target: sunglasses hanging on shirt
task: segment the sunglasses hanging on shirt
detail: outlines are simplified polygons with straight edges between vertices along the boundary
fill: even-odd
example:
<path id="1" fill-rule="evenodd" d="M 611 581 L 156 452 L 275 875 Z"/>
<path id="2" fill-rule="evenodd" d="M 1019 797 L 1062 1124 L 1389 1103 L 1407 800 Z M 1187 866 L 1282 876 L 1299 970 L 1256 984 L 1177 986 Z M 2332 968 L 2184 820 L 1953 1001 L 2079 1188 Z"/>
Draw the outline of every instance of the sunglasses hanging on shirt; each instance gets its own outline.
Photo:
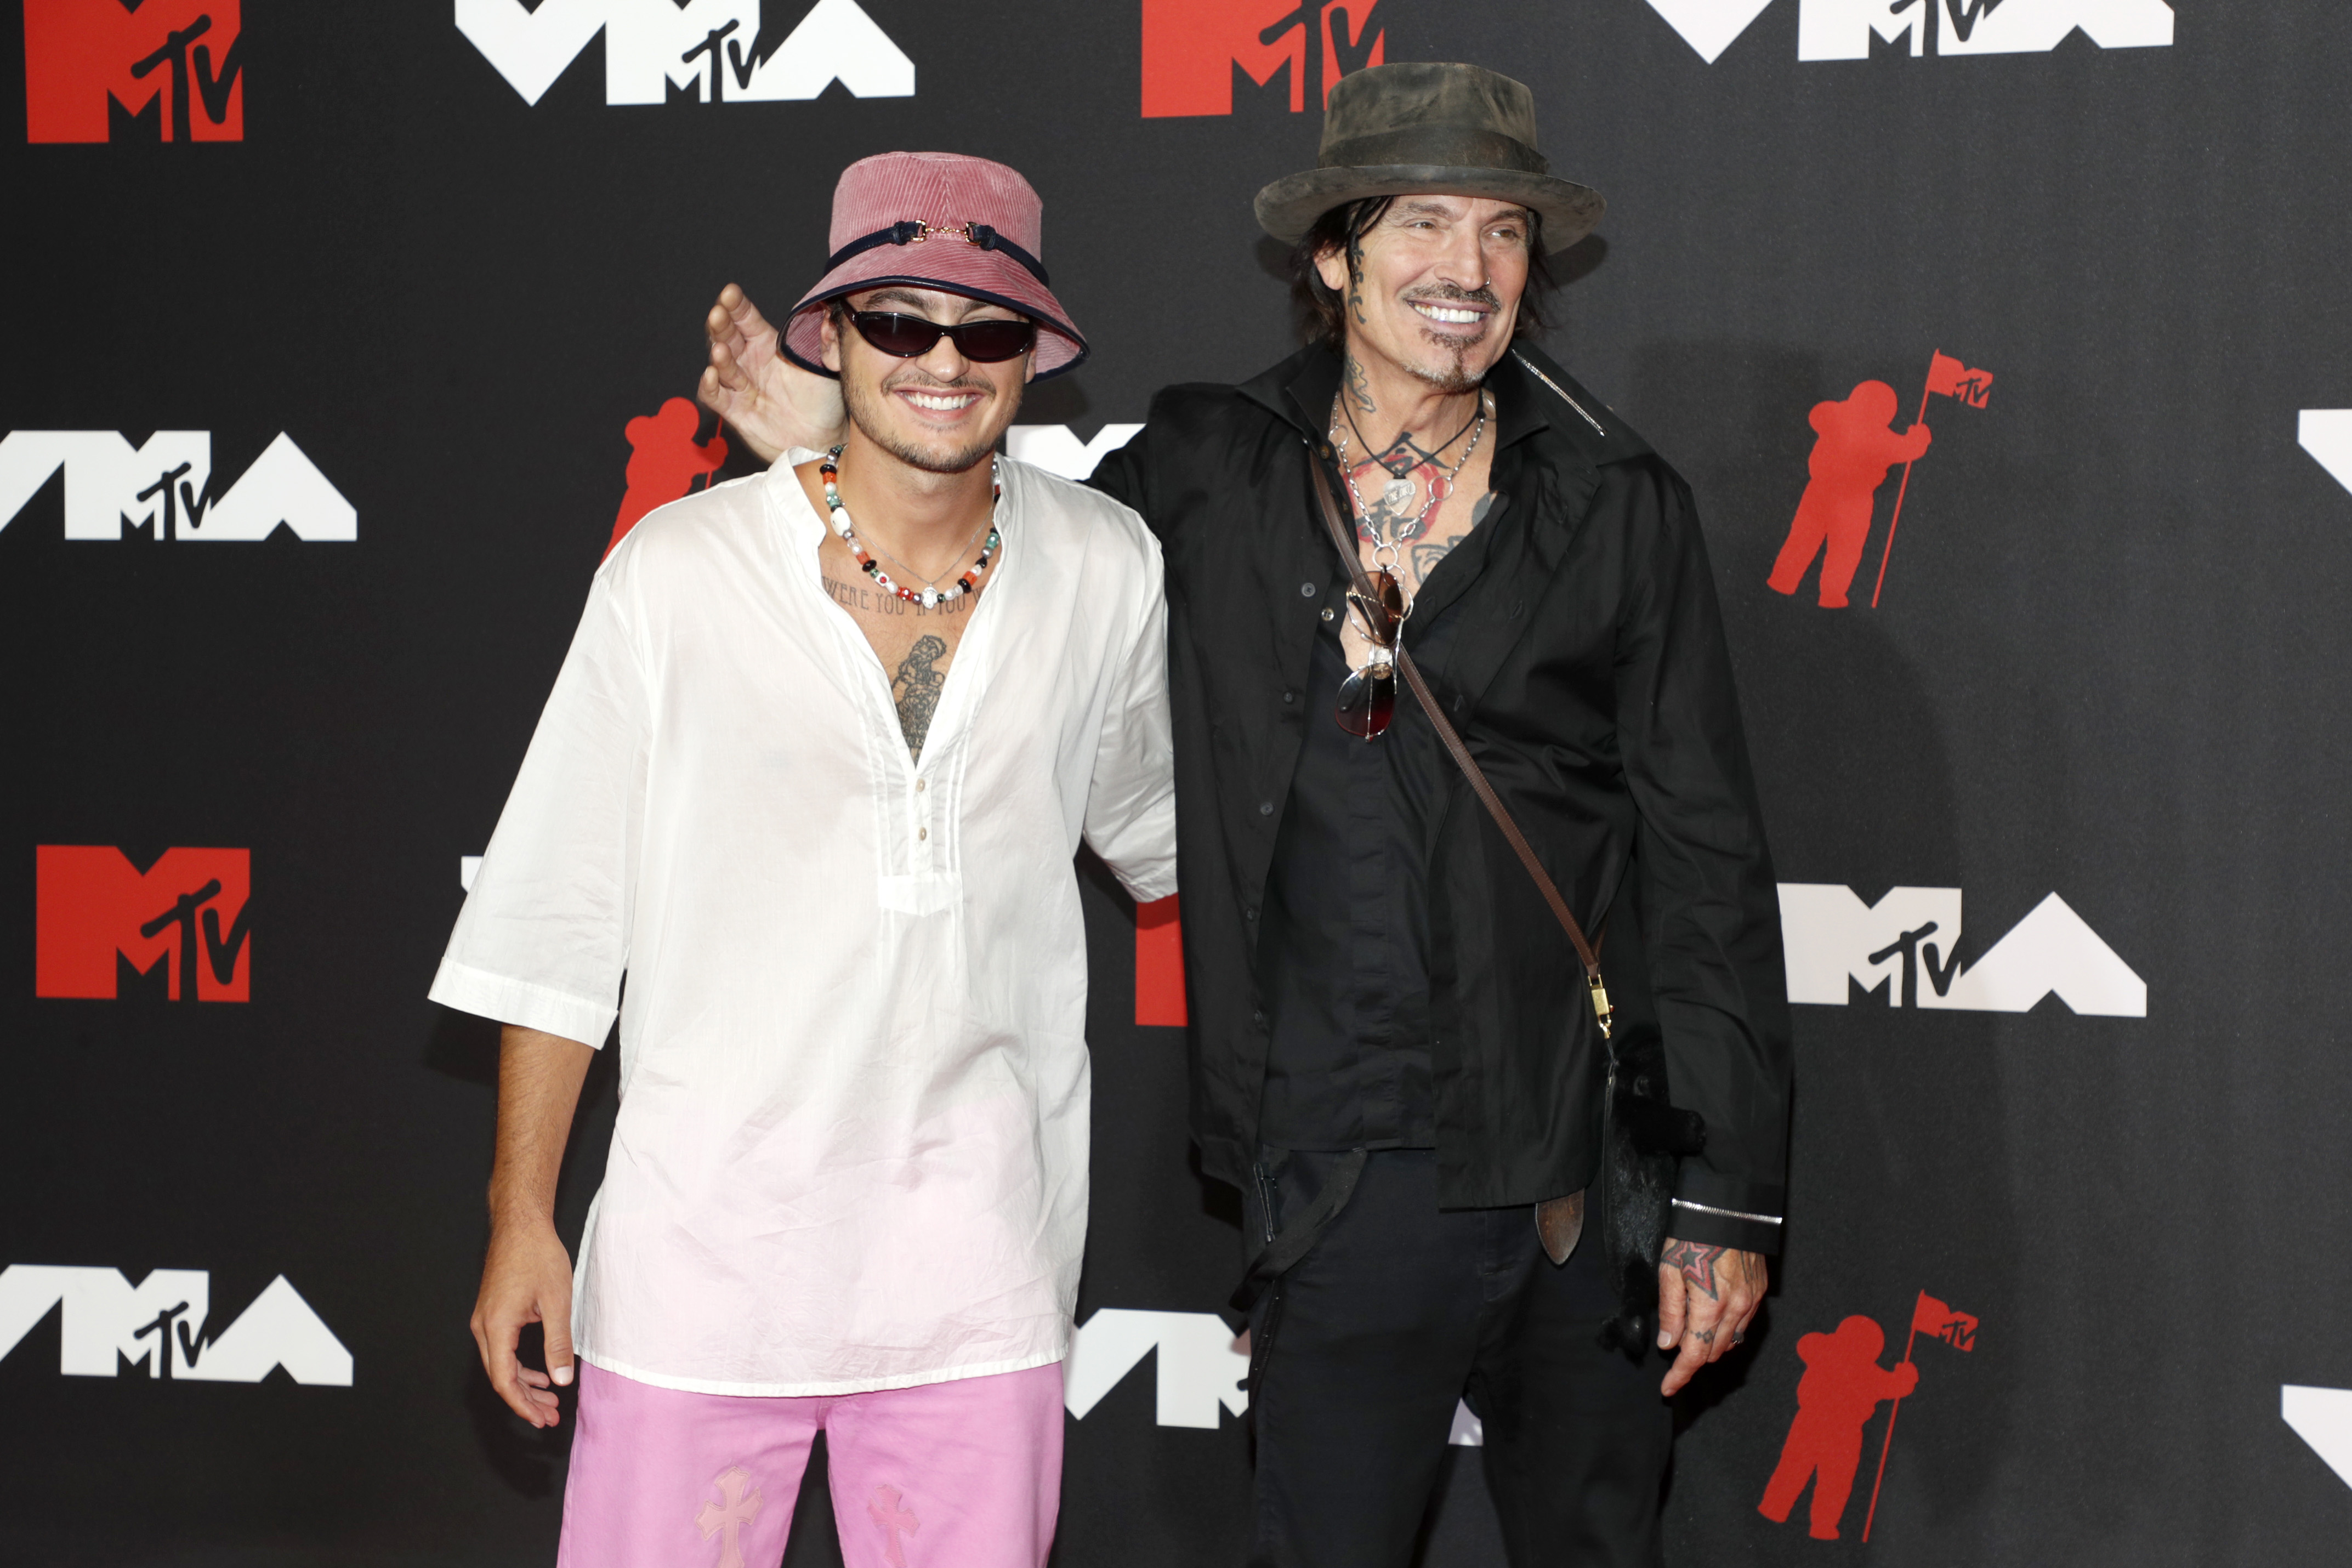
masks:
<path id="1" fill-rule="evenodd" d="M 1392 721 L 1396 693 L 1395 661 L 1403 623 L 1409 612 L 1401 587 L 1388 570 L 1376 568 L 1368 574 L 1371 595 L 1350 589 L 1348 600 L 1370 644 L 1368 662 L 1347 678 L 1340 689 L 1336 715 L 1340 727 L 1351 735 L 1369 740 L 1382 734 Z"/>

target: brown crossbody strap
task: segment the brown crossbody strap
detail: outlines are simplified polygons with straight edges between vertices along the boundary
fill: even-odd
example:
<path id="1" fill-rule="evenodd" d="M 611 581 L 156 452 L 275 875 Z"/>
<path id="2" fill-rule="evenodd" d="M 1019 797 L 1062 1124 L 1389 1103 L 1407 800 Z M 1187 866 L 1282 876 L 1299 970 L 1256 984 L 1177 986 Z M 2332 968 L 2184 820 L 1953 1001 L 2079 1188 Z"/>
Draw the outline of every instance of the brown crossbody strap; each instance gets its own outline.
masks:
<path id="1" fill-rule="evenodd" d="M 1569 939 L 1584 969 L 1590 999 L 1604 1039 L 1610 1036 L 1614 1021 L 1596 952 L 1560 892 L 1428 687 L 1400 637 L 1395 660 L 1412 693 L 1475 795 L 1518 858 Z M 1328 473 L 1310 447 L 1310 464 L 1320 512 L 1333 544 L 1346 564 L 1356 593 L 1369 604 L 1374 600 L 1374 589 L 1361 563 L 1353 531 L 1342 519 Z M 1318 450 L 1328 458 L 1328 447 Z"/>

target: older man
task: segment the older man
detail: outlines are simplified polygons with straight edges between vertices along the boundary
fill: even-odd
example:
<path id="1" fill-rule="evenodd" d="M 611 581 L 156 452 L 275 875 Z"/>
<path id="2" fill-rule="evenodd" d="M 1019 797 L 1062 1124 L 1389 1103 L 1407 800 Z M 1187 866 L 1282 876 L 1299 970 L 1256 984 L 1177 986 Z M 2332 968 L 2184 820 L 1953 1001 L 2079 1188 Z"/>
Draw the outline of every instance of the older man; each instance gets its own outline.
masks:
<path id="1" fill-rule="evenodd" d="M 1086 347 L 1044 280 L 1038 197 L 1013 170 L 974 158 L 899 153 L 852 165 L 835 193 L 829 270 L 788 319 L 785 349 L 838 382 L 847 428 L 827 454 L 691 497 L 650 514 L 608 556 L 434 984 L 435 999 L 505 1022 L 490 1246 L 473 1326 L 493 1384 L 527 1420 L 552 1426 L 576 1354 L 583 1366 L 560 1561 L 582 1568 L 778 1561 L 814 1432 L 827 1431 L 836 1510 L 856 1562 L 1040 1568 L 1058 1508 L 1063 1382 L 1087 1213 L 1088 1097 L 1083 928 L 1071 858 L 1083 837 L 1140 898 L 1174 889 L 1160 552 L 1133 512 L 1099 494 L 992 454 L 1031 378 L 1076 364 Z M 585 1066 L 613 1023 L 622 973 L 620 1118 L 575 1281 L 551 1218 L 556 1173 Z M 548 1371 L 518 1363 L 517 1331 L 544 1323 Z"/>
<path id="2" fill-rule="evenodd" d="M 1244 385 L 1170 387 L 1092 483 L 1139 510 L 1163 544 L 1193 1048 L 1193 1127 L 1206 1170 L 1245 1194 L 1256 1458 L 1251 1563 L 1359 1568 L 1407 1562 L 1460 1397 L 1484 1418 L 1489 1474 L 1515 1563 L 1654 1563 L 1672 1394 L 1738 1341 L 1760 1300 L 1781 1223 L 1790 1053 L 1775 892 L 1708 566 L 1687 487 L 1625 424 L 1532 346 L 1545 258 L 1593 226 L 1600 197 L 1547 172 L 1525 87 L 1469 65 L 1395 64 L 1349 76 L 1331 91 L 1319 166 L 1261 191 L 1257 216 L 1293 252 L 1310 345 Z M 785 368 L 755 310 L 731 287 L 712 314 L 703 396 L 760 449 L 813 438 L 834 416 L 824 390 Z M 1399 640 L 1496 795 L 1491 811 L 1400 679 Z M 1545 895 L 1551 884 L 1604 951 L 1613 1036 Z M 1318 518 L 1317 468 L 1353 515 L 1352 563 Z M 1393 582 L 1393 614 L 1354 592 L 1357 566 Z M 1655 1345 L 1675 1357 L 1658 1385 L 1639 1369 L 1654 1312 Z M 1601 1241 L 1575 1241 L 1591 1187 Z M 1542 884 L 1516 855 L 1503 816 L 1523 833 Z"/>

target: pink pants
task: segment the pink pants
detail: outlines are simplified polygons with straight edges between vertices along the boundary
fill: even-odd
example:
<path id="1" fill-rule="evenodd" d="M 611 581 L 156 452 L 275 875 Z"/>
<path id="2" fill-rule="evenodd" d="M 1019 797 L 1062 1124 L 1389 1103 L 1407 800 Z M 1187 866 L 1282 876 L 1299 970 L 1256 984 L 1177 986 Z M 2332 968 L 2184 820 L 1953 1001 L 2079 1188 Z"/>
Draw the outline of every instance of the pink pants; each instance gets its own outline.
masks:
<path id="1" fill-rule="evenodd" d="M 767 1568 L 781 1560 L 814 1433 L 826 1432 L 831 1493 L 848 1568 L 1041 1568 L 1052 1542 L 1057 1512 L 1064 1428 L 1062 1365 L 886 1391 L 810 1397 L 727 1396 L 675 1391 L 640 1383 L 581 1363 L 578 1419 L 566 1491 L 559 1568 Z"/>

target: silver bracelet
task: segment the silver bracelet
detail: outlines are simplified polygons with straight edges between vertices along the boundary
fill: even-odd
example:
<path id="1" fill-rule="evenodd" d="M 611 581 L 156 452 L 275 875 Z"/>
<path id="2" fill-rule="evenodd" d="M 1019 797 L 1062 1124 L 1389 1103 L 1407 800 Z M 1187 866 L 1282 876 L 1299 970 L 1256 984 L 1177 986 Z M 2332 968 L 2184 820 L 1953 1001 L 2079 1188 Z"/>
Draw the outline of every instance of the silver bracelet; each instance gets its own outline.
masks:
<path id="1" fill-rule="evenodd" d="M 1775 1226 L 1782 1225 L 1782 1219 L 1778 1216 L 1753 1214 L 1717 1207 L 1676 1197 L 1671 1200 L 1673 1205 L 1712 1215 Z"/>

